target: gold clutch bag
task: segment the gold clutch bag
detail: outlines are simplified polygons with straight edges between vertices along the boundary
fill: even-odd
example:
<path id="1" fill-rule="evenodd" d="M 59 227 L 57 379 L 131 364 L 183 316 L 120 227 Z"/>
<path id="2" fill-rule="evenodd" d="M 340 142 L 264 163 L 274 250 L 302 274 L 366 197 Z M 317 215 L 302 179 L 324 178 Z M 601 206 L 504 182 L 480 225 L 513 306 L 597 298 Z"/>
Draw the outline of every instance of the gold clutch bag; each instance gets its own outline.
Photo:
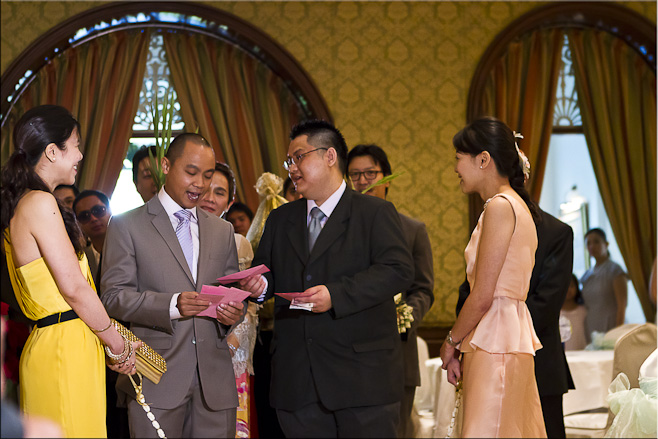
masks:
<path id="1" fill-rule="evenodd" d="M 136 351 L 136 369 L 145 377 L 152 381 L 153 383 L 158 384 L 162 376 L 167 370 L 166 362 L 162 356 L 156 352 L 149 346 L 134 335 L 130 330 L 114 319 L 111 319 L 113 324 L 119 333 L 128 340 L 132 342 L 142 342 L 142 346 Z"/>

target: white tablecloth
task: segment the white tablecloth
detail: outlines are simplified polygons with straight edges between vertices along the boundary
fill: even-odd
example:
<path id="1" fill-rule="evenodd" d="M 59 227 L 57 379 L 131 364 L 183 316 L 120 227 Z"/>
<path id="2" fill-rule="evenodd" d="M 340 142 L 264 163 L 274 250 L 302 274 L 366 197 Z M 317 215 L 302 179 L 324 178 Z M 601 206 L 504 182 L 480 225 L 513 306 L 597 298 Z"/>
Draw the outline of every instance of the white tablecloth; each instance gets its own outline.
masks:
<path id="1" fill-rule="evenodd" d="M 565 415 L 581 411 L 604 407 L 608 407 L 606 400 L 608 393 L 608 387 L 612 380 L 614 350 L 582 351 L 566 351 L 567 360 L 576 389 L 568 392 L 563 398 L 563 409 Z"/>
<path id="2" fill-rule="evenodd" d="M 576 412 L 607 406 L 606 400 L 608 387 L 612 380 L 612 363 L 614 354 L 612 350 L 603 351 L 567 351 L 566 355 L 569 366 L 576 388 L 564 395 L 563 406 L 565 415 Z M 425 362 L 429 375 L 431 388 L 434 389 L 431 399 L 433 409 L 434 421 L 433 437 L 444 437 L 451 419 L 455 401 L 455 388 L 447 382 L 447 374 L 441 367 L 442 363 L 440 358 L 431 358 Z"/>

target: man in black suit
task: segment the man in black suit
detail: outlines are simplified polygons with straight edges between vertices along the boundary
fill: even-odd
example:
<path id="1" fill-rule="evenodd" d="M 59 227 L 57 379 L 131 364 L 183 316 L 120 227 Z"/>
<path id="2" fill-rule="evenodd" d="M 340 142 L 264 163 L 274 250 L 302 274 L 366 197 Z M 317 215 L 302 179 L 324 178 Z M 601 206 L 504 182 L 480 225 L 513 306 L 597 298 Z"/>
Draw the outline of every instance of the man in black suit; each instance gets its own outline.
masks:
<path id="1" fill-rule="evenodd" d="M 559 316 L 561 307 L 564 302 L 569 285 L 573 266 L 573 230 L 566 224 L 544 211 L 540 210 L 542 220 L 537 226 L 538 245 L 535 257 L 535 265 L 533 270 L 526 302 L 532 318 L 535 331 L 543 347 L 535 353 L 535 372 L 547 434 L 549 438 L 565 438 L 562 401 L 563 394 L 574 387 L 561 341 L 559 329 Z M 459 299 L 456 312 L 458 314 L 471 289 L 466 281 L 459 287 Z"/>
<path id="2" fill-rule="evenodd" d="M 409 288 L 413 278 L 413 262 L 403 235 L 399 215 L 392 204 L 380 199 L 360 194 L 346 187 L 344 179 L 348 149 L 341 134 L 333 125 L 323 121 L 306 121 L 293 128 L 285 166 L 297 190 L 304 198 L 281 206 L 269 215 L 252 265 L 264 264 L 272 270 L 265 275 L 267 285 L 263 294 L 262 279 L 254 275 L 240 284 L 262 300 L 276 293 L 304 293 L 291 302 L 281 297 L 276 297 L 272 357 L 271 401 L 286 437 L 395 437 L 403 392 L 401 348 L 394 299 L 396 294 Z"/>
<path id="3" fill-rule="evenodd" d="M 414 281 L 410 288 L 402 294 L 406 304 L 413 309 L 413 321 L 410 328 L 401 334 L 405 391 L 401 404 L 400 423 L 398 427 L 398 438 L 415 437 L 411 416 L 416 389 L 421 384 L 417 340 L 417 330 L 422 320 L 434 302 L 433 288 L 434 282 L 433 261 L 430 243 L 425 224 L 398 212 L 402 225 L 404 235 L 414 261 Z M 357 191 L 362 192 L 375 183 L 392 174 L 391 165 L 384 150 L 375 144 L 356 145 L 348 154 L 348 175 Z M 391 182 L 387 182 L 370 189 L 366 194 L 385 199 Z"/>

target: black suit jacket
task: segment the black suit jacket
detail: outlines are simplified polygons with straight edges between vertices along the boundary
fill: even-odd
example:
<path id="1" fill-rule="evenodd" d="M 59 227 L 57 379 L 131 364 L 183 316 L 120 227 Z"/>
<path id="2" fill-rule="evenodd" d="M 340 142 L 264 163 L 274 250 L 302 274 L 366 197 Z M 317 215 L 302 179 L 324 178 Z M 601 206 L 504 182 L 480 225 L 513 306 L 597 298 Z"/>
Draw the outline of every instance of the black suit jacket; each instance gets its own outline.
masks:
<path id="1" fill-rule="evenodd" d="M 433 289 L 434 283 L 433 261 L 430 241 L 424 223 L 399 213 L 405 239 L 412 254 L 414 265 L 414 279 L 412 285 L 403 295 L 407 304 L 413 308 L 413 316 L 414 320 L 406 332 L 401 334 L 404 363 L 404 378 L 405 386 L 412 387 L 421 385 L 420 376 L 417 340 L 417 330 L 425 315 L 431 307 L 434 301 Z"/>
<path id="2" fill-rule="evenodd" d="M 288 309 L 290 302 L 278 296 L 275 301 L 272 358 L 271 403 L 276 409 L 294 410 L 318 400 L 329 410 L 394 403 L 401 400 L 403 392 L 401 345 L 393 296 L 410 286 L 413 276 L 413 262 L 402 233 L 399 215 L 391 203 L 347 189 L 319 235 L 311 254 L 308 250 L 306 198 L 280 206 L 269 215 L 252 265 L 264 264 L 269 267 L 267 298 L 276 292 L 301 292 L 315 285 L 325 285 L 331 294 L 332 310 L 322 313 Z"/>
<path id="3" fill-rule="evenodd" d="M 574 387 L 562 345 L 559 330 L 559 316 L 561 307 L 564 302 L 569 285 L 573 267 L 573 231 L 568 225 L 542 210 L 541 212 L 542 221 L 537 227 L 538 245 L 526 303 L 530 312 L 535 330 L 543 347 L 535 353 L 535 373 L 540 396 L 562 395 Z M 457 315 L 470 291 L 468 280 L 459 287 L 459 298 L 457 309 Z"/>

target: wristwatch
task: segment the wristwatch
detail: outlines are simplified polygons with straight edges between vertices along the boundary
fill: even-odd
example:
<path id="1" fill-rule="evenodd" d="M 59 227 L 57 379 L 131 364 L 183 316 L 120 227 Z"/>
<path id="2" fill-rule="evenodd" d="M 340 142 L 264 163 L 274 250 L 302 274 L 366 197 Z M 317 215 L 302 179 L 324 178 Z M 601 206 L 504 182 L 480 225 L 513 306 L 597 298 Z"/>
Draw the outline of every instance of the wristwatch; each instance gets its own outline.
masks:
<path id="1" fill-rule="evenodd" d="M 447 343 L 453 347 L 456 347 L 459 342 L 455 342 L 452 337 L 452 331 L 450 330 L 445 340 L 446 342 Z"/>

